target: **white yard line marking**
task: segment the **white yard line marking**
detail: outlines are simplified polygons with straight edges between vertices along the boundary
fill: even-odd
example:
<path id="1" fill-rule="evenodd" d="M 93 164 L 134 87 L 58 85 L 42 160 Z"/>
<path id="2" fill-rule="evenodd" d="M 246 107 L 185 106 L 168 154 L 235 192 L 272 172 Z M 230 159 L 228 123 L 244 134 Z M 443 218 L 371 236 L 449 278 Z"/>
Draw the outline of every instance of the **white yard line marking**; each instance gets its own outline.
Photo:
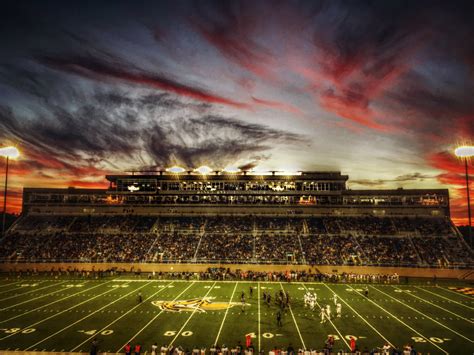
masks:
<path id="1" fill-rule="evenodd" d="M 409 325 L 404 322 L 396 316 L 369 298 L 367 298 L 358 291 L 355 289 L 350 285 L 348 285 L 353 291 L 361 296 L 361 297 L 365 298 L 373 304 L 388 314 L 394 319 L 405 326 L 406 327 L 414 332 L 414 333 L 419 335 L 428 342 L 433 345 L 440 350 L 445 354 L 449 354 L 449 353 L 433 342 L 427 337 L 422 334 L 418 331 L 413 328 Z"/>
<path id="2" fill-rule="evenodd" d="M 260 301 L 261 303 L 260 296 L 260 282 L 258 282 L 258 295 L 257 293 L 258 299 L 258 352 L 260 352 L 261 344 L 261 306 Z"/>
<path id="3" fill-rule="evenodd" d="M 158 294 L 166 290 L 166 286 L 173 284 L 173 282 L 169 282 L 165 287 L 161 288 L 143 301 L 142 303 L 139 303 L 116 319 L 105 326 L 94 334 L 72 349 L 71 348 L 70 352 L 74 352 L 75 351 L 81 346 L 95 337 L 96 337 L 96 334 L 100 334 L 103 331 L 107 329 L 125 316 L 130 313 L 150 299 L 154 297 Z"/>
<path id="4" fill-rule="evenodd" d="M 68 281 L 64 281 L 58 284 L 54 284 L 39 288 L 34 288 L 33 290 L 23 293 L 12 296 L 6 298 L 2 298 L 1 301 L 3 301 L 17 297 L 20 297 L 27 294 L 39 291 L 44 289 L 62 284 L 63 284 Z M 25 289 L 24 287 L 20 287 L 20 288 Z M 10 291 L 6 291 L 4 292 L 8 292 Z M 15 288 L 14 290 L 16 290 Z"/>
<path id="5" fill-rule="evenodd" d="M 9 286 L 20 283 L 20 282 L 24 282 L 22 281 L 15 281 L 17 282 L 7 283 L 9 284 L 0 285 L 0 289 L 1 288 Z"/>
<path id="6" fill-rule="evenodd" d="M 372 329 L 378 334 L 380 335 L 382 339 L 390 345 L 390 346 L 395 347 L 392 343 L 369 322 L 352 307 L 351 307 L 349 303 L 348 303 L 342 298 L 326 284 L 324 284 L 332 293 L 336 294 L 341 301 L 345 304 L 358 316 Z"/>
<path id="7" fill-rule="evenodd" d="M 434 295 L 447 300 L 450 302 L 455 303 L 461 306 L 465 307 L 469 309 L 474 310 L 474 307 L 471 307 L 464 304 L 460 302 L 456 301 L 453 300 L 447 297 L 441 295 L 435 292 L 429 291 L 424 288 L 416 286 L 414 287 L 418 289 L 419 289 Z"/>
<path id="8" fill-rule="evenodd" d="M 54 333 L 50 335 L 30 346 L 23 351 L 27 351 L 33 348 L 51 338 L 59 334 L 73 326 L 78 323 L 88 318 L 106 308 L 116 303 L 117 302 L 133 293 L 134 293 L 150 284 L 151 283 L 148 283 L 137 288 L 120 297 L 100 308 L 90 313 L 86 316 L 74 322 Z"/>
<path id="9" fill-rule="evenodd" d="M 111 288 L 111 289 L 95 296 L 77 304 L 64 310 L 46 318 L 34 323 L 27 326 L 21 329 L 14 333 L 8 335 L 1 338 L 0 339 L 1 340 L 8 338 L 12 336 L 20 333 L 24 330 L 33 327 L 46 321 L 57 316 L 75 308 L 81 305 L 101 296 L 108 293 L 116 290 L 115 288 Z M 103 287 L 103 284 L 98 285 Z"/>
<path id="10" fill-rule="evenodd" d="M 33 298 L 7 307 L 1 308 L 0 311 L 3 311 L 12 308 L 16 307 L 23 304 L 38 300 L 39 299 L 55 293 L 62 291 L 64 291 L 65 290 L 61 288 L 59 289 L 46 294 Z M 0 322 L 1 323 L 4 321 Z"/>
<path id="11" fill-rule="evenodd" d="M 471 296 L 465 295 L 461 293 L 451 290 L 450 289 L 438 286 L 435 287 L 449 292 L 450 292 L 459 296 L 461 296 L 465 298 L 467 298 L 472 301 L 473 301 L 473 297 Z"/>
<path id="12" fill-rule="evenodd" d="M 341 339 L 342 339 L 348 348 L 351 349 L 350 345 L 349 344 L 345 338 L 341 333 L 337 327 L 335 325 L 329 317 L 328 319 L 330 323 L 336 331 Z M 301 283 L 301 285 L 306 289 L 304 290 L 308 291 L 308 289 L 304 283 Z M 316 301 L 316 303 L 318 306 L 318 307 L 322 308 L 320 304 Z"/>
<path id="13" fill-rule="evenodd" d="M 104 285 L 109 282 L 105 282 L 107 283 L 97 285 L 87 289 L 83 290 L 80 291 L 65 297 L 61 298 L 57 300 L 44 305 L 22 313 L 16 316 L 0 321 L 0 324 L 4 323 L 13 319 L 15 319 L 43 308 L 49 306 L 58 302 L 60 302 L 69 298 L 77 295 L 84 292 L 87 292 L 98 287 L 100 287 Z"/>
<path id="14" fill-rule="evenodd" d="M 301 333 L 298 325 L 295 318 L 292 308 L 290 304 L 288 304 L 291 316 L 292 316 L 293 320 L 302 344 L 304 349 L 306 349 L 306 346 Z M 284 288 L 281 282 L 279 283 L 281 288 L 282 289 L 284 293 L 285 292 Z"/>
<path id="15" fill-rule="evenodd" d="M 220 336 L 224 324 L 230 307 L 228 307 L 225 313 L 219 329 L 215 340 L 213 344 L 218 344 L 218 340 Z M 229 305 L 230 305 L 233 299 L 238 283 L 235 283 L 231 296 L 229 300 Z"/>
<path id="16" fill-rule="evenodd" d="M 429 304 L 453 315 L 468 322 L 472 324 L 474 324 L 474 322 L 469 319 L 465 318 L 462 316 L 458 314 L 448 310 L 447 309 L 437 305 L 421 297 L 415 295 L 409 292 L 405 293 L 420 300 L 421 300 Z M 397 287 L 393 286 L 395 288 L 399 290 L 403 290 Z"/>
<path id="17" fill-rule="evenodd" d="M 0 295 L 6 293 L 12 292 L 16 290 L 23 289 L 27 289 L 24 287 L 18 287 L 14 288 L 2 291 L 1 293 L 0 291 Z"/>
<path id="18" fill-rule="evenodd" d="M 396 298 L 374 287 L 370 285 L 368 285 L 372 288 L 392 299 L 410 309 L 420 314 L 429 319 L 433 322 L 447 329 L 472 343 L 474 343 L 474 341 L 465 336 L 458 332 L 439 322 L 431 317 L 420 311 L 410 306 Z"/>
<path id="19" fill-rule="evenodd" d="M 129 343 L 130 343 L 144 330 L 156 319 L 164 312 L 166 311 L 162 310 L 156 315 L 132 337 L 117 350 L 116 353 L 117 354 Z M 192 286 L 196 283 L 194 281 L 180 293 L 171 301 L 175 301 Z"/>
<path id="20" fill-rule="evenodd" d="M 169 349 L 171 346 L 174 342 L 180 335 L 184 328 L 188 323 L 196 312 L 198 308 L 195 308 L 191 314 L 183 325 L 180 329 L 176 334 L 176 335 L 171 341 L 168 346 Z M 208 295 L 212 290 L 216 284 L 218 282 L 214 282 L 214 283 L 209 289 L 204 296 L 204 298 L 208 296 Z"/>

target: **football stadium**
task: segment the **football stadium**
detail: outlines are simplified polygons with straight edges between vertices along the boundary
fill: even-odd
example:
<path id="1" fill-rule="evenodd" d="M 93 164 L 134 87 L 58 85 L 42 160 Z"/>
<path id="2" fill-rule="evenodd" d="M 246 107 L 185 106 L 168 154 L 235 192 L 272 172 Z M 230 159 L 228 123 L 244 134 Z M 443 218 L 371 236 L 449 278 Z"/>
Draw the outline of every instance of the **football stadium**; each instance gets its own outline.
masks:
<path id="1" fill-rule="evenodd" d="M 347 175 L 336 172 L 302 172 L 292 175 L 282 175 L 274 172 L 259 176 L 247 171 L 216 172 L 202 167 L 191 172 L 174 166 L 166 171 L 105 176 L 110 186 L 106 189 L 74 189 L 24 188 L 22 215 L 8 230 L 0 246 L 2 259 L 0 347 L 4 350 L 86 352 L 95 340 L 103 351 L 122 353 L 128 343 L 149 350 L 155 343 L 161 348 L 181 347 L 185 351 L 237 352 L 239 348 L 262 352 L 293 347 L 295 351 L 329 351 L 349 353 L 353 340 L 360 351 L 402 347 L 408 343 L 421 353 L 460 353 L 473 348 L 474 299 L 472 251 L 450 219 L 448 190 L 346 190 Z"/>
<path id="2" fill-rule="evenodd" d="M 0 6 L 0 355 L 474 355 L 474 234 L 472 230 L 474 163 L 474 0 L 466 0 L 54 0 L 6 0 Z"/>

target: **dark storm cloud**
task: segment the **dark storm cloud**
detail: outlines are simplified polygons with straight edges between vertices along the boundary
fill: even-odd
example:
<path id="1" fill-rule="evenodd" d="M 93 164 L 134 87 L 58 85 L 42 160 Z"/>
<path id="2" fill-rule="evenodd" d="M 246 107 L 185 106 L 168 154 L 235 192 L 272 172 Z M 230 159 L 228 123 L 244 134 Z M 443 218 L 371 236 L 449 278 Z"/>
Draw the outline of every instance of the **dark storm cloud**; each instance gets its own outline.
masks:
<path id="1" fill-rule="evenodd" d="M 429 62 L 433 59 L 452 59 L 445 54 L 450 53 L 459 58 L 457 65 L 470 65 L 466 59 L 474 47 L 470 39 L 474 33 L 470 16 L 474 11 L 473 2 L 409 1 L 374 1 L 340 2 L 329 2 L 315 17 L 313 42 L 318 53 L 314 57 L 315 70 L 308 68 L 303 72 L 313 80 L 315 92 L 322 107 L 354 122 L 378 130 L 394 130 L 391 120 L 390 113 L 380 108 L 380 102 L 387 92 L 410 89 L 414 86 L 433 86 L 432 78 L 424 78 L 416 83 L 404 81 L 406 74 L 419 65 L 434 65 Z M 410 98 L 399 97 L 401 106 Z M 451 107 L 448 102 L 445 111 Z M 395 117 L 399 112 L 391 112 Z"/>
<path id="2" fill-rule="evenodd" d="M 177 119 L 172 122 L 162 122 L 154 127 L 147 143 L 151 154 L 155 160 L 165 166 L 178 162 L 188 167 L 198 166 L 204 164 L 215 164 L 222 168 L 230 162 L 251 156 L 255 153 L 269 150 L 275 145 L 301 143 L 306 143 L 307 139 L 303 136 L 282 131 L 258 124 L 250 124 L 234 119 L 217 116 L 205 116 L 198 118 Z"/>
<path id="3" fill-rule="evenodd" d="M 258 124 L 245 123 L 234 118 L 205 114 L 211 109 L 205 105 L 188 105 L 169 94 L 144 92 L 128 95 L 121 91 L 100 91 L 91 96 L 83 97 L 79 92 L 72 96 L 75 104 L 73 109 L 67 109 L 49 102 L 47 97 L 43 97 L 38 82 L 25 79 L 29 92 L 36 95 L 42 105 L 42 110 L 38 110 L 33 119 L 26 119 L 5 106 L 0 107 L 0 125 L 1 139 L 13 138 L 19 142 L 36 156 L 42 154 L 50 158 L 33 164 L 34 169 L 54 166 L 70 169 L 72 161 L 88 162 L 92 166 L 119 157 L 129 164 L 137 165 L 132 156 L 145 154 L 152 158 L 139 161 L 138 165 L 147 165 L 147 161 L 162 167 L 177 163 L 192 167 L 197 166 L 205 162 L 226 165 L 228 161 L 236 161 L 241 158 L 245 159 L 257 152 L 269 150 L 275 145 L 307 142 L 305 137 Z"/>
<path id="4" fill-rule="evenodd" d="M 427 85 L 428 77 L 412 72 L 406 75 L 397 87 L 386 95 L 384 99 L 385 105 L 395 112 L 403 112 L 398 121 L 406 131 L 416 132 L 420 139 L 420 143 L 428 147 L 434 143 L 441 143 L 454 137 L 459 140 L 468 139 L 474 136 L 474 102 L 471 94 L 474 90 L 474 84 L 468 80 L 463 84 L 453 85 L 450 78 L 439 86 Z"/>

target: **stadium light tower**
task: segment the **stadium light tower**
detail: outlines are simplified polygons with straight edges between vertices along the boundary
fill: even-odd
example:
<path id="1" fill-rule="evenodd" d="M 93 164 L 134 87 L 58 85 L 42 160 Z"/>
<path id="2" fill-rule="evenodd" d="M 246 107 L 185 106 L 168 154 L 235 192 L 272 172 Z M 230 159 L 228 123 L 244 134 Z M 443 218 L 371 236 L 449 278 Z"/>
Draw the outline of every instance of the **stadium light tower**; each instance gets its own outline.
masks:
<path id="1" fill-rule="evenodd" d="M 469 242 L 472 249 L 473 244 L 472 241 L 471 218 L 470 195 L 469 181 L 468 166 L 468 159 L 474 155 L 474 146 L 470 146 L 464 145 L 466 146 L 461 146 L 455 149 L 455 155 L 460 158 L 464 159 L 465 169 L 466 190 L 467 192 L 468 214 L 468 222 L 469 224 L 468 226 Z"/>
<path id="2" fill-rule="evenodd" d="M 6 169 L 5 174 L 4 193 L 3 208 L 2 229 L 2 233 L 1 235 L 3 239 L 5 233 L 6 217 L 7 195 L 8 182 L 9 160 L 10 158 L 15 159 L 19 157 L 19 152 L 17 148 L 12 146 L 8 146 L 10 147 L 6 147 L 0 148 L 0 156 L 2 156 L 6 158 Z"/>

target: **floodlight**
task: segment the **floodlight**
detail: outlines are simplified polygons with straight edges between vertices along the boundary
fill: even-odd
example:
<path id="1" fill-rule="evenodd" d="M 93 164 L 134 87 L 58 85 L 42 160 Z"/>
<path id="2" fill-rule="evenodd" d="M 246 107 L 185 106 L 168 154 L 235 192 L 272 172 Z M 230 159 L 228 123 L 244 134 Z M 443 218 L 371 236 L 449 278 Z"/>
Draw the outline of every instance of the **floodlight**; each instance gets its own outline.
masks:
<path id="1" fill-rule="evenodd" d="M 14 159 L 18 158 L 20 154 L 17 148 L 13 146 L 8 146 L 10 147 L 6 147 L 0 148 L 0 156 L 6 157 L 9 158 Z"/>
<path id="2" fill-rule="evenodd" d="M 454 152 L 457 157 L 466 158 L 473 156 L 474 156 L 474 146 L 461 146 L 457 148 L 456 148 Z"/>
<path id="3" fill-rule="evenodd" d="M 229 173 L 237 173 L 241 172 L 241 169 L 237 168 L 239 167 L 230 166 L 225 168 L 224 167 L 223 171 Z"/>
<path id="4" fill-rule="evenodd" d="M 200 166 L 200 167 L 195 169 L 194 171 L 199 173 L 203 175 L 206 175 L 213 171 L 210 167 L 206 166 Z"/>
<path id="5" fill-rule="evenodd" d="M 187 171 L 183 168 L 178 166 L 172 166 L 174 167 L 167 168 L 166 171 L 169 172 L 177 174 Z"/>

